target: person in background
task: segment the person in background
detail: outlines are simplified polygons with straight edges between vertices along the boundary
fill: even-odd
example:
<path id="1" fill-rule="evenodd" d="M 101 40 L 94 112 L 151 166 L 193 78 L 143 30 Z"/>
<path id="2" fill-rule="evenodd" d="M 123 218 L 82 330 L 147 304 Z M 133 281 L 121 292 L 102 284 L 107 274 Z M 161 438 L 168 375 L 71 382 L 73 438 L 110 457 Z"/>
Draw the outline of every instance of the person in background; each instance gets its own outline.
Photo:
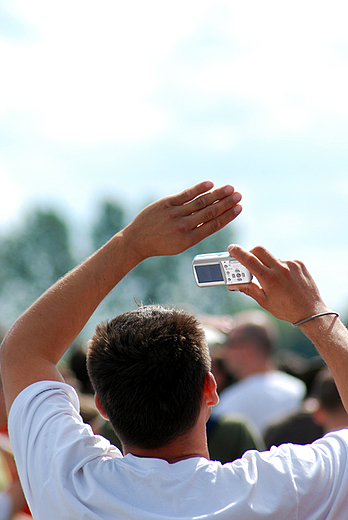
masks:
<path id="1" fill-rule="evenodd" d="M 212 417 L 216 418 L 228 414 L 239 414 L 255 427 L 262 436 L 269 424 L 275 420 L 299 409 L 306 392 L 306 387 L 303 381 L 278 369 L 275 359 L 276 339 L 276 331 L 270 318 L 263 311 L 254 310 L 250 311 L 242 311 L 234 316 L 235 324 L 227 335 L 227 341 L 223 348 L 222 353 L 227 369 L 236 377 L 237 382 L 224 389 L 221 393 L 219 403 L 212 412 Z"/>
<path id="2" fill-rule="evenodd" d="M 315 422 L 322 428 L 324 433 L 335 431 L 348 427 L 348 415 L 344 407 L 335 382 L 331 372 L 328 368 L 324 368 L 317 375 L 314 382 L 314 392 L 316 396 L 317 406 L 314 406 L 312 414 Z"/>
<path id="3" fill-rule="evenodd" d="M 209 452 L 211 460 L 217 460 L 223 463 L 230 462 L 239 458 L 248 450 L 255 449 L 261 451 L 265 449 L 265 444 L 263 438 L 255 428 L 243 417 L 238 414 L 229 414 L 216 418 L 210 417 L 207 423 L 207 439 Z M 227 369 L 225 361 L 221 355 L 221 346 L 226 343 L 227 333 L 234 325 L 234 320 L 230 316 L 202 315 L 197 317 L 202 325 L 211 355 L 211 371 L 216 381 L 218 394 L 235 382 L 235 378 Z"/>

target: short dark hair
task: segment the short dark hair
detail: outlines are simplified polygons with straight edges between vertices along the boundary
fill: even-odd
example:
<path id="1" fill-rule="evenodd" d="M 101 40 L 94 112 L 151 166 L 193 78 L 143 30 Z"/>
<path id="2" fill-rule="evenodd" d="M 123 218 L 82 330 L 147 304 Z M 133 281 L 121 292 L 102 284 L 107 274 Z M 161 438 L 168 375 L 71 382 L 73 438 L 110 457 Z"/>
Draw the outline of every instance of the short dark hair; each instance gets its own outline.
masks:
<path id="1" fill-rule="evenodd" d="M 273 354 L 275 346 L 272 339 L 269 334 L 267 330 L 264 326 L 257 324 L 250 323 L 250 324 L 239 325 L 229 333 L 229 342 L 237 341 L 238 343 L 245 342 L 250 342 L 258 346 L 258 350 L 263 352 L 265 356 L 270 356 Z"/>
<path id="2" fill-rule="evenodd" d="M 150 305 L 123 314 L 110 321 L 98 325 L 89 344 L 87 360 L 88 371 L 92 384 L 113 427 L 123 444 L 150 449 L 161 447 L 177 437 L 186 433 L 197 422 L 202 400 L 205 375 L 211 369 L 211 360 L 204 333 L 197 319 L 186 311 Z"/>
<path id="3" fill-rule="evenodd" d="M 227 344 L 234 341 L 238 342 L 250 342 L 257 346 L 260 352 L 261 352 L 267 357 L 272 357 L 275 353 L 277 342 L 277 331 L 272 321 L 265 312 L 257 310 L 250 310 L 246 311 L 242 311 L 234 315 L 235 323 L 228 335 Z"/>

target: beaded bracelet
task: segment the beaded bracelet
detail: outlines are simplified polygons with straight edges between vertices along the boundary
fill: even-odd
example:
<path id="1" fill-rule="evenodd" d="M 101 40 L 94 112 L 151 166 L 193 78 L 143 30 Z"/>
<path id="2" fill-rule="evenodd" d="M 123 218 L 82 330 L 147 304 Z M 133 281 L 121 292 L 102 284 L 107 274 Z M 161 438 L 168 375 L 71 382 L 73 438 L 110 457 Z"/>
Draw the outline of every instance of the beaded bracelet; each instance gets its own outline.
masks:
<path id="1" fill-rule="evenodd" d="M 334 315 L 339 318 L 339 314 L 336 312 L 332 311 L 328 311 L 328 312 L 321 313 L 314 315 L 311 316 L 305 319 L 304 319 L 292 324 L 292 326 L 298 326 L 302 324 L 315 318 L 327 315 Z"/>

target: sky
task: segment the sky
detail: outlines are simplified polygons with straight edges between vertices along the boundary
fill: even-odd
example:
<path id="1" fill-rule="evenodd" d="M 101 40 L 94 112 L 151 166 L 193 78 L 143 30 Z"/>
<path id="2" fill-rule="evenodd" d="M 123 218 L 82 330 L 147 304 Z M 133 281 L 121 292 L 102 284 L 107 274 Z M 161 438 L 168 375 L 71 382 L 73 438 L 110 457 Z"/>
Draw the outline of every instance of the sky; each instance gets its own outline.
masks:
<path id="1" fill-rule="evenodd" d="M 6 232 L 25 218 L 26 210 L 37 205 L 51 205 L 66 213 L 77 223 L 90 218 L 98 200 L 110 196 L 132 208 L 140 209 L 145 201 L 175 193 L 203 180 L 212 180 L 217 187 L 229 183 L 243 194 L 243 213 L 231 224 L 240 244 L 248 249 L 263 243 L 278 259 L 302 259 L 314 277 L 327 305 L 348 316 L 348 59 L 347 4 L 342 0 L 261 1 L 179 0 L 174 1 L 62 0 L 55 2 L 40 0 L 2 0 L 0 6 L 0 183 L 1 189 L 0 232 Z"/>

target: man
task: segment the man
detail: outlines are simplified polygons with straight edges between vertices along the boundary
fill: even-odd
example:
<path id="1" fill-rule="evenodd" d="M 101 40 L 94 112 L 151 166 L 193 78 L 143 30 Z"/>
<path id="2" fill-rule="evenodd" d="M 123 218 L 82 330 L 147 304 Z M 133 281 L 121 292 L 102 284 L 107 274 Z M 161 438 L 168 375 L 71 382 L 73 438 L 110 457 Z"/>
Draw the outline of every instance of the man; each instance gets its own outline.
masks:
<path id="1" fill-rule="evenodd" d="M 179 195 L 163 199 L 145 209 L 134 221 L 96 253 L 52 287 L 17 321 L 5 339 L 0 352 L 11 439 L 24 489 L 36 520 L 59 519 L 163 519 L 167 518 L 242 519 L 248 518 L 345 519 L 348 506 L 348 433 L 344 430 L 330 434 L 323 440 L 307 447 L 285 446 L 270 452 L 251 451 L 234 463 L 222 465 L 209 459 L 206 442 L 206 423 L 212 407 L 218 400 L 215 381 L 209 370 L 209 356 L 203 333 L 195 318 L 181 311 L 152 307 L 131 311 L 98 328 L 92 340 L 88 361 L 98 407 L 103 415 L 109 415 L 123 443 L 124 456 L 101 437 L 95 437 L 79 416 L 76 395 L 70 387 L 62 382 L 55 365 L 100 302 L 125 274 L 144 258 L 153 255 L 178 253 L 234 219 L 240 211 L 239 196 L 229 187 L 207 193 L 212 183 L 198 185 Z M 315 343 L 331 367 L 344 403 L 348 405 L 348 384 L 346 376 L 348 363 L 347 330 L 326 306 L 305 267 L 300 262 L 280 262 L 260 246 L 249 253 L 237 246 L 230 246 L 230 253 L 243 263 L 260 282 L 237 287 L 277 317 L 295 323 L 302 321 L 301 328 Z M 120 387 L 119 376 L 124 382 L 125 388 Z"/>
<path id="2" fill-rule="evenodd" d="M 227 342 L 222 349 L 222 354 L 228 370 L 235 376 L 238 382 L 227 387 L 220 395 L 220 401 L 213 411 L 213 417 L 219 417 L 226 414 L 238 414 L 249 420 L 261 435 L 271 423 L 299 410 L 306 392 L 306 386 L 301 380 L 277 369 L 275 357 L 276 343 L 276 331 L 269 317 L 263 311 L 255 310 L 253 311 L 243 311 L 235 315 L 235 323 L 228 335 Z"/>

